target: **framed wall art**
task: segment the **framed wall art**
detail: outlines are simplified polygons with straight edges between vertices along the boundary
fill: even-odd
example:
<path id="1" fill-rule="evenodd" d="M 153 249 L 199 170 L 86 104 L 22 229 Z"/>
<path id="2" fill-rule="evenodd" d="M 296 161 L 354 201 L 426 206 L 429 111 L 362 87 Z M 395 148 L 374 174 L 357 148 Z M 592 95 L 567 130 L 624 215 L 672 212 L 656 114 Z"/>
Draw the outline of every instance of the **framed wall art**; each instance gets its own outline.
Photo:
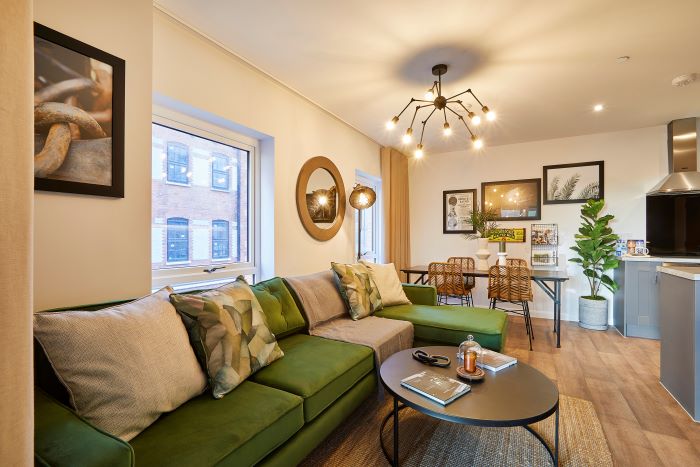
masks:
<path id="1" fill-rule="evenodd" d="M 590 162 L 543 166 L 544 192 L 544 204 L 558 204 L 583 203 L 590 199 L 600 199 L 604 197 L 604 161 L 594 161 Z"/>
<path id="2" fill-rule="evenodd" d="M 537 220 L 541 219 L 541 179 L 516 180 L 485 182 L 481 184 L 482 196 L 481 201 L 483 210 L 493 210 L 498 216 L 496 220 L 501 221 Z"/>
<path id="3" fill-rule="evenodd" d="M 443 191 L 443 233 L 448 234 L 470 234 L 477 233 L 471 222 L 471 214 L 476 208 L 476 198 L 477 194 L 476 189 L 463 189 L 461 190 Z"/>
<path id="4" fill-rule="evenodd" d="M 34 164 L 35 190 L 85 194 L 122 198 L 124 194 L 124 153 L 125 61 L 119 58 L 40 24 L 34 22 L 34 103 L 35 149 Z"/>
<path id="5" fill-rule="evenodd" d="M 490 243 L 498 242 L 517 243 L 524 243 L 526 240 L 526 228 L 500 228 L 492 231 L 488 238 Z"/>

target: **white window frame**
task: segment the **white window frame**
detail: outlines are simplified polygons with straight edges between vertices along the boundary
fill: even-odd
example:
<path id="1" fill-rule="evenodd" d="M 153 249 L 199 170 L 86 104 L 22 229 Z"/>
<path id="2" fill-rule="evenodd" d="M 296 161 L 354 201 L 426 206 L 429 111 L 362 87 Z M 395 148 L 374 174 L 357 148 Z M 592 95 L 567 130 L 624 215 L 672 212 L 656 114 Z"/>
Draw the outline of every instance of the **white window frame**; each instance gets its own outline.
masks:
<path id="1" fill-rule="evenodd" d="M 222 260 L 212 260 L 209 266 L 204 265 L 152 270 L 152 289 L 156 290 L 170 284 L 178 291 L 212 287 L 232 280 L 241 275 L 252 275 L 259 278 L 260 262 L 260 141 L 206 121 L 166 107 L 153 105 L 152 123 L 161 125 L 245 150 L 249 152 L 248 189 L 249 202 L 248 217 L 248 262 L 233 263 Z M 203 271 L 207 268 L 227 266 L 210 273 Z"/>
<path id="2" fill-rule="evenodd" d="M 376 193 L 376 200 L 374 205 L 373 231 L 373 244 L 376 246 L 375 251 L 376 258 L 373 258 L 375 262 L 380 263 L 384 261 L 383 242 L 383 231 L 384 227 L 383 210 L 382 182 L 381 178 L 356 169 L 356 182 L 374 189 Z M 359 223 L 359 218 L 358 211 L 355 210 L 354 228 L 355 232 L 354 249 L 354 258 L 357 258 L 358 254 L 357 247 L 358 247 Z M 367 214 L 363 212 L 363 218 Z M 366 259 L 363 255 L 363 259 Z"/>

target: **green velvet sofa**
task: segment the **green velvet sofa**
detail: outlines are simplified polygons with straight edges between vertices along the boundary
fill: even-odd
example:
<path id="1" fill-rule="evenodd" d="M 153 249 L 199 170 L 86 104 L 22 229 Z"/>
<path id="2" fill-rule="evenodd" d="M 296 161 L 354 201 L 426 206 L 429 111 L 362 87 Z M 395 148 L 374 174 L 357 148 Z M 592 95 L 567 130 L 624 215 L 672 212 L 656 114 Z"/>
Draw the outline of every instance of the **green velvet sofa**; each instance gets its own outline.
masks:
<path id="1" fill-rule="evenodd" d="M 296 465 L 363 402 L 377 391 L 377 375 L 372 348 L 308 335 L 306 322 L 295 298 L 280 277 L 254 285 L 253 289 L 285 356 L 255 374 L 222 399 L 216 400 L 207 392 L 164 415 L 128 443 L 101 431 L 83 420 L 68 407 L 66 391 L 58 380 L 40 346 L 35 345 L 35 460 L 37 465 L 66 466 L 93 466 L 176 465 L 180 466 L 245 465 L 283 466 Z M 506 331 L 507 320 L 503 311 L 436 306 L 435 290 L 429 286 L 405 285 L 405 291 L 414 305 L 387 308 L 377 314 L 386 318 L 408 320 L 414 324 L 416 345 L 444 344 L 457 345 L 469 334 L 474 334 L 484 346 L 497 350 L 501 349 Z M 77 308 L 91 310 L 103 308 L 111 303 Z"/>

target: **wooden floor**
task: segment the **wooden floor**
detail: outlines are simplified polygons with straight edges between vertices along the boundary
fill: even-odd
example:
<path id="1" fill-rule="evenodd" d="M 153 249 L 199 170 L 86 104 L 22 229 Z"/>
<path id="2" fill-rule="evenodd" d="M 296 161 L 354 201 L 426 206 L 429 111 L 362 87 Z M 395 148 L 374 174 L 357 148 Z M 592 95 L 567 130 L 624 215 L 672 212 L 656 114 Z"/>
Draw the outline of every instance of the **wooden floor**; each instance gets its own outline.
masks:
<path id="1" fill-rule="evenodd" d="M 525 328 L 521 317 L 511 316 L 505 352 L 537 368 L 557 383 L 561 394 L 589 400 L 594 404 L 610 447 L 615 465 L 634 466 L 700 466 L 700 424 L 695 423 L 659 383 L 659 341 L 622 337 L 615 329 L 604 332 L 581 329 L 576 323 L 562 322 L 562 347 L 556 350 L 551 320 L 533 319 L 534 334 L 533 351 L 529 352 Z"/>

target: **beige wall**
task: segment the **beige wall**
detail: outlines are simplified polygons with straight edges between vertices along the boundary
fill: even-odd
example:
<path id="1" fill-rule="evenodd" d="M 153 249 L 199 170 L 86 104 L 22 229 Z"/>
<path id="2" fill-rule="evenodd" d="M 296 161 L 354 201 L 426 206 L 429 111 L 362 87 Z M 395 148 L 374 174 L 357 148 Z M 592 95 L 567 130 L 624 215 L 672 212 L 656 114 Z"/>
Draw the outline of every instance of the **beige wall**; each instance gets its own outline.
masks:
<path id="1" fill-rule="evenodd" d="M 617 216 L 612 228 L 621 235 L 645 239 L 645 193 L 667 173 L 666 158 L 666 128 L 660 126 L 629 131 L 607 133 L 486 148 L 482 153 L 477 155 L 469 151 L 440 154 L 427 154 L 422 161 L 412 161 L 410 173 L 411 253 L 413 262 L 417 264 L 445 260 L 450 256 L 474 256 L 477 241 L 465 240 L 462 235 L 442 234 L 442 190 L 476 188 L 481 202 L 480 182 L 542 177 L 542 166 L 597 160 L 605 160 L 605 195 L 608 212 Z M 570 259 L 573 253 L 569 249 L 579 225 L 580 204 L 566 204 L 562 205 L 542 205 L 542 221 L 502 222 L 505 227 L 526 227 L 529 235 L 531 223 L 558 223 L 560 242 L 559 252 Z M 575 265 L 569 263 L 564 265 L 572 277 L 564 289 L 562 319 L 578 320 L 578 296 L 587 294 L 587 282 Z M 533 315 L 552 317 L 551 301 L 536 287 Z M 527 258 L 529 263 L 530 247 L 529 238 L 526 244 L 508 244 L 509 256 Z M 475 302 L 479 305 L 487 305 L 485 281 L 478 281 Z M 490 264 L 494 263 L 498 245 L 491 244 Z"/>
<path id="2" fill-rule="evenodd" d="M 33 175 L 31 143 L 33 139 L 32 92 L 33 55 L 32 32 L 32 5 L 30 0 L 18 0 L 11 2 L 4 2 L 0 22 L 0 117 L 0 157 L 2 161 L 0 172 L 0 216 L 2 223 L 0 230 L 0 305 L 3 321 L 0 330 L 0 440 L 0 464 L 10 466 L 32 465 L 33 461 L 33 435 L 32 330 L 31 319 L 32 301 L 31 286 Z"/>
<path id="3" fill-rule="evenodd" d="M 108 1 L 66 0 L 34 0 L 34 20 L 126 60 L 125 199 L 114 199 L 80 195 L 35 192 L 35 259 L 34 263 L 35 309 L 41 309 L 133 297 L 148 293 L 150 289 L 150 177 L 152 25 L 152 2 L 137 0 Z"/>
<path id="4" fill-rule="evenodd" d="M 331 260 L 350 262 L 353 258 L 354 235 L 352 210 L 348 208 L 343 226 L 335 238 L 327 242 L 319 242 L 311 238 L 303 228 L 297 214 L 295 202 L 295 188 L 298 171 L 307 159 L 320 154 L 329 158 L 339 167 L 348 195 L 354 182 L 356 169 L 378 176 L 380 172 L 379 146 L 368 138 L 239 59 L 157 10 L 154 15 L 154 65 L 153 88 L 154 92 L 273 137 L 263 144 L 263 150 L 274 147 L 274 162 L 273 166 L 274 174 L 274 274 L 281 275 L 308 273 L 328 268 Z M 263 214 L 263 224 L 267 226 L 271 212 L 266 210 Z M 263 237 L 269 234 L 269 227 L 264 227 Z M 263 186 L 263 191 L 269 191 L 270 186 Z M 266 271 L 264 275 L 271 275 L 273 271 Z"/>

